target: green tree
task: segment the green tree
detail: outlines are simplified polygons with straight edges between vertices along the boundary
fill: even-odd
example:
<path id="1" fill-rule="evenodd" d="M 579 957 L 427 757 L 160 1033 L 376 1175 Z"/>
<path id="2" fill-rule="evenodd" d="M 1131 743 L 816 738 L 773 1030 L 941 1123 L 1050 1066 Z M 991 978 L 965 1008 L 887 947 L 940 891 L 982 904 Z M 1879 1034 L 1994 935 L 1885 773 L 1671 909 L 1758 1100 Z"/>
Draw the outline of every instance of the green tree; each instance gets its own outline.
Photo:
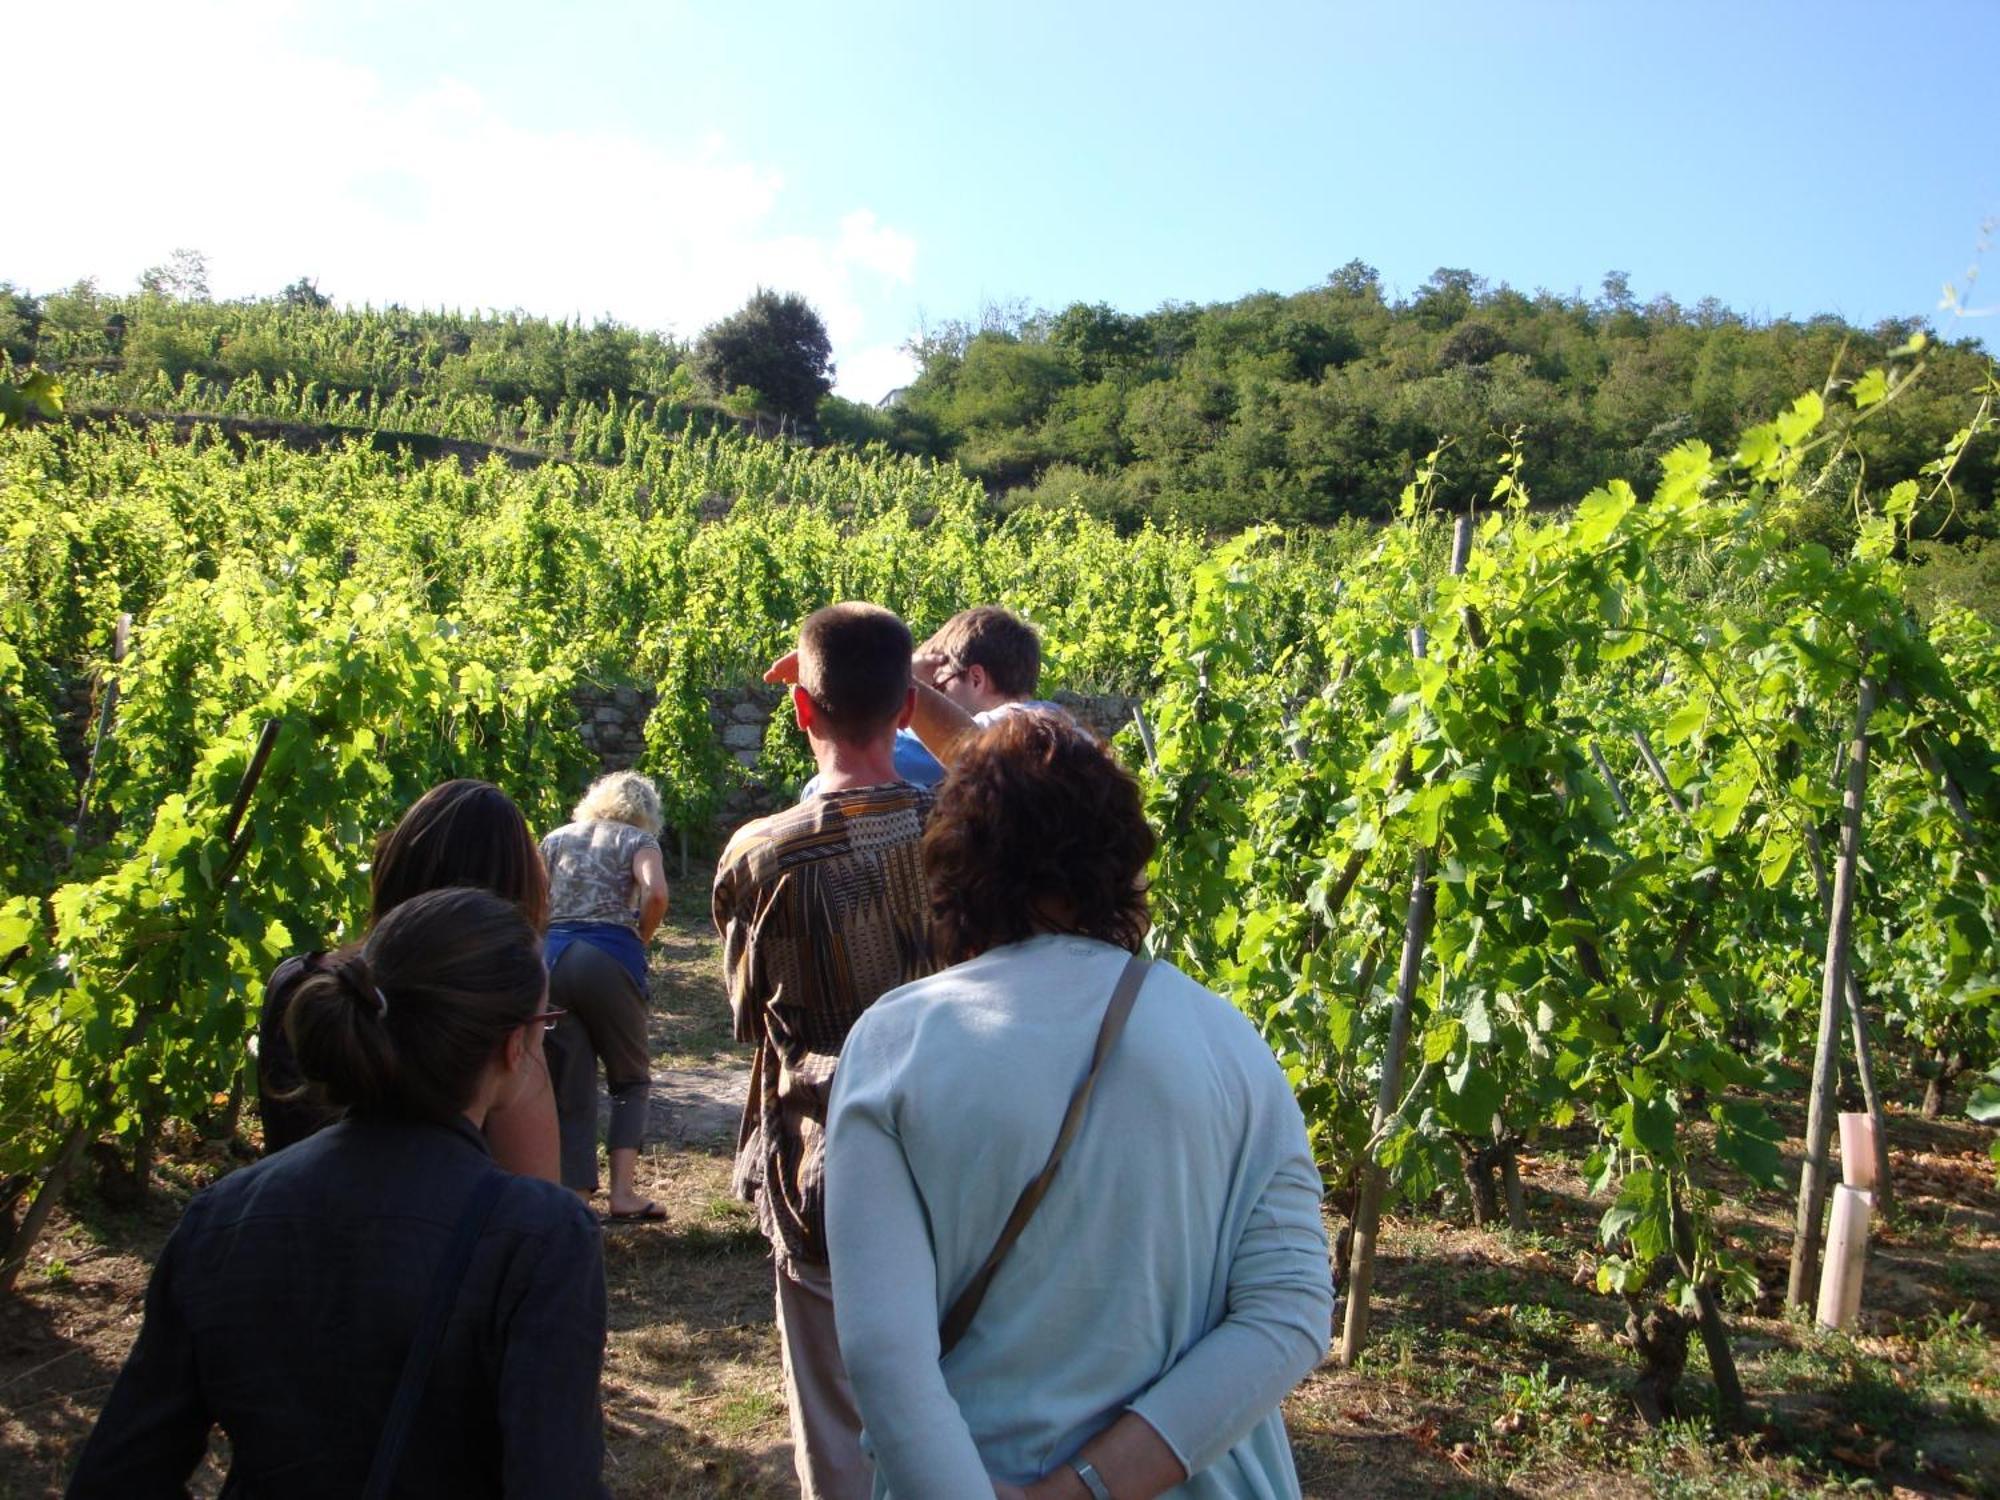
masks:
<path id="1" fill-rule="evenodd" d="M 1461 268 L 1439 267 L 1418 291 L 1411 304 L 1411 310 L 1421 325 L 1434 331 L 1442 331 L 1451 327 L 1471 313 L 1484 283 L 1475 273 Z"/>
<path id="2" fill-rule="evenodd" d="M 812 421 L 821 398 L 831 391 L 833 371 L 830 341 L 822 320 L 802 296 L 759 288 L 742 309 L 705 330 L 695 348 L 694 365 L 697 374 L 715 395 L 727 395 L 747 386 L 758 392 L 771 413 L 798 421 Z"/>
<path id="3" fill-rule="evenodd" d="M 320 311 L 332 307 L 332 298 L 318 290 L 316 279 L 302 276 L 282 290 L 278 300 L 285 305 L 313 311 Z"/>
<path id="4" fill-rule="evenodd" d="M 211 297 L 206 257 L 198 250 L 181 247 L 173 250 L 166 262 L 148 268 L 139 275 L 139 285 L 142 292 L 176 301 L 207 301 Z"/>
<path id="5" fill-rule="evenodd" d="M 603 319 L 587 332 L 577 336 L 571 344 L 564 363 L 564 390 L 570 397 L 601 401 L 614 394 L 624 394 L 632 388 L 634 375 L 634 334 L 610 319 Z"/>
<path id="6" fill-rule="evenodd" d="M 1133 366 L 1145 360 L 1152 352 L 1152 341 L 1143 319 L 1123 315 L 1105 303 L 1087 304 L 1074 303 L 1057 316 L 1050 328 L 1049 342 L 1068 356 L 1085 379 L 1097 380 L 1109 371 Z"/>
<path id="7" fill-rule="evenodd" d="M 1328 285 L 1334 292 L 1380 302 L 1380 275 L 1376 268 L 1356 258 L 1351 260 L 1327 277 Z"/>
<path id="8" fill-rule="evenodd" d="M 26 363 L 34 358 L 36 341 L 42 319 L 42 310 L 38 299 L 9 282 L 0 282 L 0 352 L 15 363 Z"/>
<path id="9" fill-rule="evenodd" d="M 1489 324 L 1479 319 L 1469 319 L 1458 324 L 1444 340 L 1439 348 L 1439 364 L 1444 367 L 1464 365 L 1484 365 L 1506 350 L 1505 339 Z"/>

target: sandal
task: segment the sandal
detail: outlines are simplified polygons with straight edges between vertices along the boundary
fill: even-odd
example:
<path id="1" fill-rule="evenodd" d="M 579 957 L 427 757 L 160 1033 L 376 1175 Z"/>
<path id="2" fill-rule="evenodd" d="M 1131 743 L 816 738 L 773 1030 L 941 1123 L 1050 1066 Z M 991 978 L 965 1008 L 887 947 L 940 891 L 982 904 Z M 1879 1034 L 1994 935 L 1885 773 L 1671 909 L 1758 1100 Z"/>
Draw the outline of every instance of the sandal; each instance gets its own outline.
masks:
<path id="1" fill-rule="evenodd" d="M 614 1211 L 606 1213 L 603 1217 L 603 1222 L 609 1223 L 644 1222 L 664 1222 L 668 1216 L 666 1210 L 650 1199 L 644 1206 L 636 1210 L 621 1212 Z"/>

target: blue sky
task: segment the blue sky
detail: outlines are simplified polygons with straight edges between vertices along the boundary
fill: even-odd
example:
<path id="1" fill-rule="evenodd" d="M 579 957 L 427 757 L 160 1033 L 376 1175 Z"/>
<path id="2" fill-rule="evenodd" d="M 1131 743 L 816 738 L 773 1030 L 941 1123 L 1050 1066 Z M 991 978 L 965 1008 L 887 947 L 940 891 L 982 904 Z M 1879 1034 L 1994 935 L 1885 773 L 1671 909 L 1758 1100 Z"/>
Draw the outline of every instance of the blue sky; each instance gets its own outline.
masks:
<path id="1" fill-rule="evenodd" d="M 119 289 L 177 244 L 207 252 L 219 296 L 270 290 L 304 272 L 342 299 L 610 314 L 691 337 L 762 282 L 805 291 L 829 318 L 845 394 L 871 400 L 908 373 L 899 347 L 922 323 L 977 316 L 983 302 L 1103 300 L 1129 310 L 1308 286 L 1357 256 L 1406 293 L 1444 264 L 1531 289 L 1595 292 L 1606 269 L 1627 270 L 1637 296 L 1716 297 L 1754 315 L 1935 316 L 1942 284 L 1963 282 L 2000 207 L 2000 2 L 1899 0 L 1897 4 L 1523 0 L 1519 3 L 1059 4 L 567 4 L 193 0 L 171 7 L 117 1 L 92 7 L 93 28 L 116 41 L 81 61 L 74 29 L 46 7 L 28 21 L 24 50 L 71 63 L 34 70 L 21 106 L 54 122 L 65 149 L 15 166 L 1 276 L 42 290 L 88 273 Z M 2000 267 L 1990 266 L 1973 306 L 2000 302 Z M 1992 338 L 1990 319 L 1947 327 Z M 113 185 L 78 163 L 117 164 Z"/>

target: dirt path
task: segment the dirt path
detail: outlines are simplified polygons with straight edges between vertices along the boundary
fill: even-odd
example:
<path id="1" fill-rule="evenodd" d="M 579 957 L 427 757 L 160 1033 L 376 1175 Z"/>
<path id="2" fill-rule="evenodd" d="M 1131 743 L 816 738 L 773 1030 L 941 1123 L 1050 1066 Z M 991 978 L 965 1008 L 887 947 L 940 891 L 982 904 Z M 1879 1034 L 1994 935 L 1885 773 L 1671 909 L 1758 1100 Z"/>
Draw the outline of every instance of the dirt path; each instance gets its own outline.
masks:
<path id="1" fill-rule="evenodd" d="M 654 948 L 651 1039 L 654 1058 L 648 1150 L 640 1162 L 639 1187 L 668 1211 L 666 1224 L 614 1226 L 605 1237 L 610 1320 L 605 1380 L 607 1482 L 617 1497 L 784 1496 L 795 1494 L 767 1251 L 750 1209 L 729 1191 L 733 1149 L 749 1079 L 747 1054 L 733 1039 L 717 943 L 705 909 L 711 871 L 698 868 L 674 887 L 669 916 Z"/>
<path id="2" fill-rule="evenodd" d="M 744 1065 L 697 1064 L 684 1067 L 656 1067 L 652 1074 L 653 1092 L 650 1098 L 648 1139 L 667 1147 L 719 1147 L 734 1141 L 748 1087 L 748 1069 Z"/>

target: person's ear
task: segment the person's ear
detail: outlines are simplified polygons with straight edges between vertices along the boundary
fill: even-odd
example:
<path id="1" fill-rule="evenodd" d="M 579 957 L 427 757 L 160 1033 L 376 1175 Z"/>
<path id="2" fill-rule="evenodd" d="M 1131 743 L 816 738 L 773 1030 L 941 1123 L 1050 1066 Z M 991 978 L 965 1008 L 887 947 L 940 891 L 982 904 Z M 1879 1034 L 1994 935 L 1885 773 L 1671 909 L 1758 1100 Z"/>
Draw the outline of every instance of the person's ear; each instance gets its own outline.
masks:
<path id="1" fill-rule="evenodd" d="M 986 668 L 980 664 L 974 664 L 967 667 L 964 674 L 968 683 L 975 693 L 982 697 L 989 694 L 991 686 L 991 680 Z"/>
<path id="2" fill-rule="evenodd" d="M 500 1073 L 496 1102 L 505 1102 L 519 1089 L 519 1082 L 527 1057 L 527 1044 L 524 1026 L 513 1026 L 504 1034 L 497 1056 Z"/>
<path id="3" fill-rule="evenodd" d="M 811 733 L 813 729 L 814 704 L 802 686 L 794 685 L 791 694 L 796 719 L 802 731 Z"/>
<path id="4" fill-rule="evenodd" d="M 917 694 L 917 689 L 913 684 L 907 692 L 905 701 L 895 725 L 899 730 L 908 728 L 912 722 Z"/>
<path id="5" fill-rule="evenodd" d="M 499 1050 L 499 1074 L 491 1103 L 496 1107 L 512 1104 L 524 1096 L 531 1087 L 531 1026 L 515 1026 L 508 1031 Z"/>

